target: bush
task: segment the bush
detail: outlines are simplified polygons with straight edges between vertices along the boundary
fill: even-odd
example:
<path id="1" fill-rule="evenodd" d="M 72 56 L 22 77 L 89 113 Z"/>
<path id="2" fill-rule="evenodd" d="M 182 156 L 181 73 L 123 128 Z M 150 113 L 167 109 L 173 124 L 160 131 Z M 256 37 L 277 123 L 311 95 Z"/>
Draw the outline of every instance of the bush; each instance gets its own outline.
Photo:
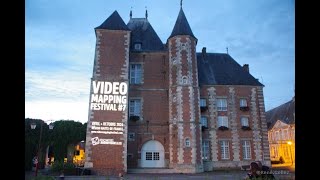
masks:
<path id="1" fill-rule="evenodd" d="M 50 169 L 52 172 L 61 172 L 63 170 L 64 166 L 64 162 L 60 161 L 54 161 L 52 164 L 52 165 Z"/>

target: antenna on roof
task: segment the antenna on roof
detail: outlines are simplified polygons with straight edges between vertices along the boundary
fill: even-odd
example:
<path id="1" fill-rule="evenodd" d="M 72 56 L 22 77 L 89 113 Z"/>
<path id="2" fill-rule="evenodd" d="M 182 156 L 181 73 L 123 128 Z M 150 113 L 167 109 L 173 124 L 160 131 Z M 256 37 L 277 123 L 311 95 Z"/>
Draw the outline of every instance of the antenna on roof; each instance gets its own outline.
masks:
<path id="1" fill-rule="evenodd" d="M 228 47 L 226 47 L 227 55 L 228 53 Z"/>
<path id="2" fill-rule="evenodd" d="M 130 13 L 130 20 L 132 17 L 132 8 L 131 6 Z"/>
<path id="3" fill-rule="evenodd" d="M 145 16 L 147 20 L 148 16 L 147 7 L 145 6 L 146 9 Z"/>
<path id="4" fill-rule="evenodd" d="M 184 0 L 180 0 L 180 6 L 182 9 L 182 1 Z"/>

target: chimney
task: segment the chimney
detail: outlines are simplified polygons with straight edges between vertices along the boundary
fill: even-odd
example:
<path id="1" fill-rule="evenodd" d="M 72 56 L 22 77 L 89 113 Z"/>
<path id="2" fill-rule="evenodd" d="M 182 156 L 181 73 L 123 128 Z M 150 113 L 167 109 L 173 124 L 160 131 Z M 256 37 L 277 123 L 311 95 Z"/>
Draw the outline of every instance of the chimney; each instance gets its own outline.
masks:
<path id="1" fill-rule="evenodd" d="M 249 73 L 249 64 L 244 64 L 243 67 L 244 70 Z"/>
<path id="2" fill-rule="evenodd" d="M 202 60 L 205 60 L 206 52 L 206 47 L 203 47 L 202 50 Z"/>

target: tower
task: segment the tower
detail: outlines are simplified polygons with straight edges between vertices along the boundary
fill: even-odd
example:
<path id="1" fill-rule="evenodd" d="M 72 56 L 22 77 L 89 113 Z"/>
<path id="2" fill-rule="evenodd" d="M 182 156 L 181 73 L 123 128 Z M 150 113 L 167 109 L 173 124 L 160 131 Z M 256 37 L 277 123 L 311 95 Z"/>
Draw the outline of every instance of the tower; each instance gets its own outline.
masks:
<path id="1" fill-rule="evenodd" d="M 203 165 L 201 157 L 201 142 L 200 109 L 199 103 L 200 99 L 199 93 L 197 64 L 196 55 L 196 50 L 197 38 L 194 36 L 181 6 L 179 14 L 172 32 L 168 39 L 169 67 L 169 121 L 170 143 L 169 149 L 170 153 L 170 166 L 178 172 L 190 173 L 203 172 Z"/>
<path id="2" fill-rule="evenodd" d="M 126 173 L 127 169 L 127 124 L 128 118 L 127 114 L 128 84 L 129 47 L 130 43 L 130 31 L 116 10 L 112 15 L 108 18 L 99 26 L 95 28 L 96 40 L 95 56 L 94 61 L 93 74 L 91 82 L 88 119 L 86 141 L 86 158 L 85 167 L 92 169 L 93 174 L 104 175 L 116 175 Z"/>

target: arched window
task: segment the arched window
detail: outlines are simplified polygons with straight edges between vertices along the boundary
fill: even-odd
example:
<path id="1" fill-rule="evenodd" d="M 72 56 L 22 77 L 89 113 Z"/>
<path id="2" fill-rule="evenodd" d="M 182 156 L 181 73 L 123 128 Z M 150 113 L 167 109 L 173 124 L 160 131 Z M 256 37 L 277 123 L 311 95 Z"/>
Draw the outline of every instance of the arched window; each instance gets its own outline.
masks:
<path id="1" fill-rule="evenodd" d="M 187 76 L 183 76 L 182 79 L 182 83 L 183 85 L 188 84 L 188 77 Z"/>

